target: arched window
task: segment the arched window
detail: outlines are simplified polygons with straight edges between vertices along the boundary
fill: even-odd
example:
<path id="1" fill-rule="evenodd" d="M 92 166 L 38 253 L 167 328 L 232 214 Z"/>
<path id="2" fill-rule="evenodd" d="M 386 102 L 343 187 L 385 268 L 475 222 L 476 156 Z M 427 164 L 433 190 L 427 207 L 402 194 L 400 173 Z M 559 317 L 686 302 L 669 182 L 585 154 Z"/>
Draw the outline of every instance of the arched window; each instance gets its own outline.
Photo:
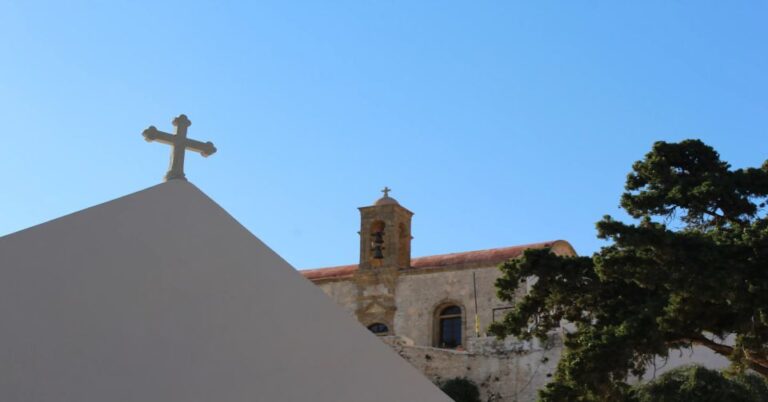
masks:
<path id="1" fill-rule="evenodd" d="M 376 323 L 369 325 L 367 328 L 373 333 L 377 335 L 382 336 L 387 335 L 389 331 L 387 325 L 380 323 Z"/>
<path id="2" fill-rule="evenodd" d="M 440 310 L 437 318 L 438 322 L 437 335 L 437 346 L 443 348 L 448 348 L 452 349 L 456 348 L 462 344 L 462 311 L 460 307 L 455 305 L 449 305 Z"/>

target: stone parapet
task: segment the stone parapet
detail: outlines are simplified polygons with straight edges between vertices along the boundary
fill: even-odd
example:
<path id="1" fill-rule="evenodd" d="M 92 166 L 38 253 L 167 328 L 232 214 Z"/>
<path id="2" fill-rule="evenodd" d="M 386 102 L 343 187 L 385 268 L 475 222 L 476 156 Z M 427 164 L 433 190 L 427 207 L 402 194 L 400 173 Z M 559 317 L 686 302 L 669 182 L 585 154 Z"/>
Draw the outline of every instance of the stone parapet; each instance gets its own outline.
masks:
<path id="1" fill-rule="evenodd" d="M 484 355 L 516 353 L 525 353 L 537 351 L 548 350 L 553 348 L 562 347 L 562 341 L 560 337 L 557 333 L 553 333 L 547 341 L 543 342 L 537 339 L 526 341 L 519 340 L 511 337 L 501 340 L 493 336 L 479 337 L 474 337 L 467 339 L 467 351 L 471 353 Z"/>
<path id="2" fill-rule="evenodd" d="M 535 401 L 538 389 L 544 386 L 555 369 L 561 350 L 560 337 L 552 336 L 552 342 L 524 342 L 513 340 L 500 341 L 492 337 L 473 338 L 467 341 L 468 350 L 443 349 L 434 347 L 414 345 L 407 337 L 389 336 L 380 338 L 432 381 L 439 384 L 454 378 L 466 378 L 472 381 L 478 386 L 483 401 Z"/>

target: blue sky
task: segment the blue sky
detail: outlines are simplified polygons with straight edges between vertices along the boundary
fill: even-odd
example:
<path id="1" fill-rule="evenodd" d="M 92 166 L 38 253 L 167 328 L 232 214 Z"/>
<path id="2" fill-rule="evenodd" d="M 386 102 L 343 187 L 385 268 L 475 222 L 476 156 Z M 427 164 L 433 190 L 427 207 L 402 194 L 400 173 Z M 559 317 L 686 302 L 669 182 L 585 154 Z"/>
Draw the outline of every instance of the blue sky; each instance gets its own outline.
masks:
<path id="1" fill-rule="evenodd" d="M 572 2 L 349 1 L 345 2 L 45 2 L 0 0 L 0 137 L 3 146 L 0 234 L 9 233 L 161 182 L 167 166 L 169 147 L 144 142 L 140 132 L 150 124 L 169 132 L 172 117 L 185 112 L 193 122 L 189 137 L 215 143 L 220 152 L 205 160 L 195 153 L 187 156 L 187 177 L 299 269 L 357 262 L 359 206 L 372 204 L 385 184 L 393 189 L 392 196 L 414 212 L 414 256 L 506 246 L 553 239 L 568 239 L 582 255 L 592 253 L 603 244 L 595 238 L 594 224 L 604 213 L 624 218 L 617 204 L 630 164 L 644 155 L 655 140 L 703 139 L 736 167 L 757 166 L 768 157 L 768 48 L 768 2 Z"/>

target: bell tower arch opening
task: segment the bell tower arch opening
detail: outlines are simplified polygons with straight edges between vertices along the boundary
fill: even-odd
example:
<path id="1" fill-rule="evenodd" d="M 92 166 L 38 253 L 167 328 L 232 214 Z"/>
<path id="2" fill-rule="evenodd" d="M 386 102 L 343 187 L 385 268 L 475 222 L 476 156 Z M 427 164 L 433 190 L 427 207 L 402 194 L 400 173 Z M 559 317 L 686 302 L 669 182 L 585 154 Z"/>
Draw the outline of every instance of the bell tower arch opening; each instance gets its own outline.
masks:
<path id="1" fill-rule="evenodd" d="M 374 266 L 380 266 L 381 262 L 384 258 L 385 242 L 384 238 L 385 234 L 386 223 L 381 220 L 374 220 L 371 224 L 369 236 L 370 242 L 370 263 Z"/>

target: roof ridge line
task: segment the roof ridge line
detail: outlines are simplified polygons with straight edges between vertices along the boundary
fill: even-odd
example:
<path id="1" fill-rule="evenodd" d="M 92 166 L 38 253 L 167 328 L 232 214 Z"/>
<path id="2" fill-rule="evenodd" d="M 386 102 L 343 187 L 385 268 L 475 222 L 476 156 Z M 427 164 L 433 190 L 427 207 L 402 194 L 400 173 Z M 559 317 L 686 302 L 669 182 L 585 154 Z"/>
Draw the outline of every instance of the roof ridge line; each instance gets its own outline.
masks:
<path id="1" fill-rule="evenodd" d="M 469 264 L 486 263 L 490 265 L 496 265 L 509 259 L 517 257 L 525 250 L 531 248 L 541 248 L 553 246 L 560 242 L 565 242 L 571 250 L 573 248 L 565 240 L 552 240 L 550 241 L 540 242 L 511 246 L 451 253 L 431 255 L 413 258 L 411 262 L 411 268 L 420 269 L 425 269 L 433 267 L 448 267 Z M 358 264 L 343 265 L 317 268 L 304 270 L 300 270 L 301 274 L 310 280 L 317 279 L 337 279 L 349 277 L 360 268 Z"/>

